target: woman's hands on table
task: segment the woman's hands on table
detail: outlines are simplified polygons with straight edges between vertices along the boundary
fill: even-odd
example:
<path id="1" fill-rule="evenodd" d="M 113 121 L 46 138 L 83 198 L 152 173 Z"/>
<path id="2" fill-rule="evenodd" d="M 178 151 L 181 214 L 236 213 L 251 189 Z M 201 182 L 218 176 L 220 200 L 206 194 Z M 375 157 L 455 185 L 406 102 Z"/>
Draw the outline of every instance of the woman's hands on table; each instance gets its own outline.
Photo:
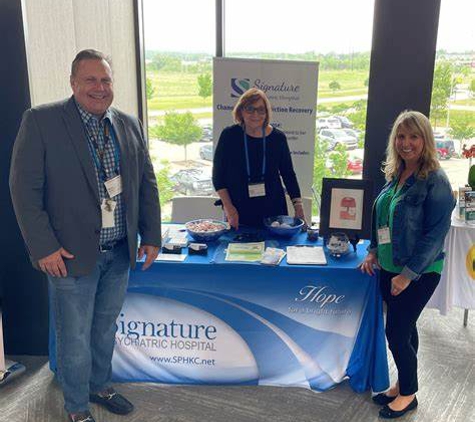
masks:
<path id="1" fill-rule="evenodd" d="M 231 227 L 232 227 L 236 230 L 238 230 L 239 226 L 239 214 L 236 208 L 232 205 L 229 205 L 224 207 L 224 209 L 227 220 Z"/>
<path id="2" fill-rule="evenodd" d="M 380 268 L 379 261 L 378 261 L 376 253 L 372 252 L 369 252 L 362 263 L 361 263 L 359 267 L 361 271 L 362 272 L 367 274 L 371 276 L 375 275 L 375 268 Z"/>
<path id="3" fill-rule="evenodd" d="M 303 205 L 301 203 L 299 204 L 295 204 L 294 207 L 294 216 L 303 220 L 304 222 L 304 228 L 308 227 L 307 226 L 304 213 Z"/>

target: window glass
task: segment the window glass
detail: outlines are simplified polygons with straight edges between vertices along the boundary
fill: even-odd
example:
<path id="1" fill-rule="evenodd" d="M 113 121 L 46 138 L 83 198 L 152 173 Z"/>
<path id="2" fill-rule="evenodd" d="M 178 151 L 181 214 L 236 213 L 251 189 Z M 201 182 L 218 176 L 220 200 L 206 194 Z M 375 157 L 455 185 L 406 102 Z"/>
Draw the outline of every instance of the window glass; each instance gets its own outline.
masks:
<path id="1" fill-rule="evenodd" d="M 212 137 L 212 59 L 215 49 L 215 1 L 171 0 L 165 1 L 143 0 L 144 20 L 146 71 L 146 88 L 148 112 L 148 130 L 151 152 L 161 197 L 163 221 L 169 220 L 171 215 L 171 198 L 176 195 L 208 196 L 214 194 L 211 181 Z"/>
<path id="2" fill-rule="evenodd" d="M 283 0 L 242 0 L 226 2 L 225 13 L 225 40 L 226 56 L 233 57 L 319 61 L 319 78 L 317 100 L 315 161 L 314 166 L 314 189 L 318 198 L 322 177 L 344 177 L 361 178 L 362 171 L 363 147 L 366 118 L 367 97 L 373 18 L 374 0 L 335 0 L 330 2 L 321 0 L 295 0 L 290 4 Z M 326 128 L 335 131 L 329 136 L 322 133 Z M 338 143 L 334 141 L 336 134 L 340 135 Z M 313 212 L 318 214 L 318 203 Z"/>
<path id="3" fill-rule="evenodd" d="M 436 61 L 434 72 L 430 117 L 434 132 L 438 156 L 442 167 L 446 171 L 454 190 L 467 183 L 469 167 L 472 162 L 470 155 L 475 155 L 475 28 L 473 24 L 473 16 L 475 16 L 475 2 L 471 0 L 442 0 L 441 5 L 438 33 Z"/>
<path id="4" fill-rule="evenodd" d="M 232 57 L 318 61 L 320 63 L 316 123 L 316 151 L 314 169 L 314 187 L 318 196 L 323 176 L 361 178 L 362 165 L 374 0 L 335 0 L 331 2 L 320 0 L 295 0 L 290 8 L 288 2 L 281 0 L 241 1 L 229 0 L 225 2 L 224 35 L 225 56 Z M 212 59 L 215 49 L 215 1 L 170 0 L 164 1 L 144 0 L 144 13 L 149 139 L 162 200 L 164 220 L 170 217 L 169 201 L 175 195 L 212 195 L 211 173 L 212 153 Z M 325 139 L 319 132 L 325 129 L 339 132 L 339 142 L 334 137 Z M 313 213 L 319 213 L 317 204 Z"/>

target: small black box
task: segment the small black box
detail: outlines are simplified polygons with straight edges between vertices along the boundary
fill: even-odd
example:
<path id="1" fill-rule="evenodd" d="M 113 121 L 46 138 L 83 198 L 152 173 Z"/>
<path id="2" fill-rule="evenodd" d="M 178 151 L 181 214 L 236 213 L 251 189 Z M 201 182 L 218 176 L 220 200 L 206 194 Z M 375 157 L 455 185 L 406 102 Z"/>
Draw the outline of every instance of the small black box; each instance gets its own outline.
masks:
<path id="1" fill-rule="evenodd" d="M 188 247 L 188 248 L 189 255 L 207 255 L 208 250 L 208 246 L 206 244 L 200 243 L 190 243 Z"/>
<path id="2" fill-rule="evenodd" d="M 177 245 L 165 243 L 162 247 L 162 253 L 167 254 L 181 254 L 183 248 Z"/>

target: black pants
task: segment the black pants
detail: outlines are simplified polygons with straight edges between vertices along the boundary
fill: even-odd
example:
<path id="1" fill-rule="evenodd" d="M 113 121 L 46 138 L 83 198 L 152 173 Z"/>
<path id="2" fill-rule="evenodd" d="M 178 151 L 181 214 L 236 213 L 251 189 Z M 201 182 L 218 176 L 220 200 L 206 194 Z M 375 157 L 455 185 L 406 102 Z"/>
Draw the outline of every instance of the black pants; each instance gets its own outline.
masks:
<path id="1" fill-rule="evenodd" d="M 416 324 L 418 318 L 437 286 L 441 276 L 436 273 L 425 273 L 417 280 L 413 280 L 403 292 L 396 296 L 391 296 L 391 279 L 397 275 L 381 269 L 380 274 L 380 287 L 383 298 L 387 305 L 386 337 L 398 371 L 399 390 L 401 395 L 410 395 L 418 392 L 417 368 L 418 334 Z"/>

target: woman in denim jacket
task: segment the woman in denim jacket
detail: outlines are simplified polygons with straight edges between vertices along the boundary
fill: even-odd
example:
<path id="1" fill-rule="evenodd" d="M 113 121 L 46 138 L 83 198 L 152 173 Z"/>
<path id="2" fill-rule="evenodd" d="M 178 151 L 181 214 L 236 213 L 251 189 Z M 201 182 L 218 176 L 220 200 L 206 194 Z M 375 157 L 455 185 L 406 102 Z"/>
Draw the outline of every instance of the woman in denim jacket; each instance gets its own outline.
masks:
<path id="1" fill-rule="evenodd" d="M 444 239 L 450 227 L 451 215 L 455 202 L 450 184 L 438 161 L 432 129 L 428 118 L 417 111 L 404 111 L 396 119 L 388 141 L 387 158 L 384 168 L 387 183 L 375 201 L 373 209 L 372 240 L 366 258 L 360 267 L 363 272 L 374 275 L 374 267 L 380 268 L 380 286 L 383 298 L 387 305 L 386 337 L 398 371 L 398 382 L 388 391 L 373 397 L 375 403 L 385 406 L 379 411 L 382 418 L 397 418 L 417 407 L 416 393 L 418 389 L 417 366 L 418 335 L 416 325 L 417 319 L 439 283 L 444 257 Z"/>

